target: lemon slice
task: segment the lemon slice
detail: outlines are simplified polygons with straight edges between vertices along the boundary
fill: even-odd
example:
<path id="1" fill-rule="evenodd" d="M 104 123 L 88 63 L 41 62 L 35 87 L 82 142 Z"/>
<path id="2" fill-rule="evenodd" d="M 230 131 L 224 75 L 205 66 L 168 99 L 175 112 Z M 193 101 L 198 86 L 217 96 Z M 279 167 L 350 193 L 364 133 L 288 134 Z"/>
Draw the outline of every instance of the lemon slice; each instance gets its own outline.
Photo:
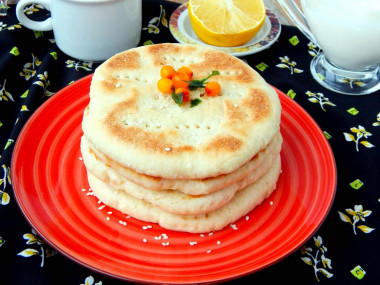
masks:
<path id="1" fill-rule="evenodd" d="M 188 9 L 191 25 L 196 35 L 204 42 L 211 45 L 228 47 L 241 45 L 247 42 L 255 36 L 259 31 L 264 23 L 266 11 L 262 0 L 189 0 Z"/>

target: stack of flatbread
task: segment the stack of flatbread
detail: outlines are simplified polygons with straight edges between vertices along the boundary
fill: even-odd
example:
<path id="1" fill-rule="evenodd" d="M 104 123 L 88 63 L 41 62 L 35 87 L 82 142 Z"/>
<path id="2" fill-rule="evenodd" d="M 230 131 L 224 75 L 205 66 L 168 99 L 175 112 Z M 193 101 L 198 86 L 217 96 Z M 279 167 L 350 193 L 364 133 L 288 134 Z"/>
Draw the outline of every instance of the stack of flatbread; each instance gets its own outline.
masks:
<path id="1" fill-rule="evenodd" d="M 84 134 L 81 141 L 81 148 L 90 186 L 95 194 L 102 202 L 131 216 L 144 221 L 158 223 L 163 227 L 172 230 L 199 233 L 220 230 L 248 213 L 270 195 L 275 188 L 281 169 L 280 153 L 282 142 L 279 126 L 281 107 L 277 94 L 256 72 L 241 60 L 223 52 L 199 46 L 176 44 L 159 44 L 135 48 L 115 55 L 97 68 L 92 79 L 90 91 L 90 102 L 85 110 L 82 125 Z M 204 89 L 191 90 L 190 99 L 200 98 L 201 103 L 192 107 L 189 102 L 178 106 L 169 94 L 163 94 L 157 88 L 161 66 L 170 64 L 176 69 L 182 66 L 190 67 L 194 74 L 193 79 L 205 78 L 215 69 L 221 74 L 211 78 L 221 84 L 221 95 L 214 97 L 204 96 Z"/>

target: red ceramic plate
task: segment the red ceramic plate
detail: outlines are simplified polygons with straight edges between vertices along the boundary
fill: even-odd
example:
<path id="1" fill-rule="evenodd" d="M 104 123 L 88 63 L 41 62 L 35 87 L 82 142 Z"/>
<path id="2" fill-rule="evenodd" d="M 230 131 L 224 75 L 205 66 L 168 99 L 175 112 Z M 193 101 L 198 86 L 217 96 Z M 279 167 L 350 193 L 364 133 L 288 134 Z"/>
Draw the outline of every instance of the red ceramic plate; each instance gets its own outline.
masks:
<path id="1" fill-rule="evenodd" d="M 127 216 L 100 203 L 89 189 L 86 174 L 79 147 L 80 142 L 82 114 L 89 101 L 88 93 L 91 80 L 89 76 L 65 88 L 52 97 L 35 112 L 22 131 L 15 146 L 12 162 L 12 173 L 15 196 L 24 215 L 40 236 L 58 251 L 84 266 L 107 275 L 126 280 L 153 283 L 196 283 L 225 281 L 257 271 L 273 264 L 296 250 L 312 236 L 325 218 L 334 199 L 336 184 L 336 171 L 334 158 L 328 143 L 320 129 L 307 113 L 291 99 L 277 90 L 283 107 L 281 129 L 284 140 L 282 154 L 282 171 L 276 191 L 258 207 L 232 225 L 220 231 L 203 235 L 168 231 L 155 224 L 146 223 Z"/>

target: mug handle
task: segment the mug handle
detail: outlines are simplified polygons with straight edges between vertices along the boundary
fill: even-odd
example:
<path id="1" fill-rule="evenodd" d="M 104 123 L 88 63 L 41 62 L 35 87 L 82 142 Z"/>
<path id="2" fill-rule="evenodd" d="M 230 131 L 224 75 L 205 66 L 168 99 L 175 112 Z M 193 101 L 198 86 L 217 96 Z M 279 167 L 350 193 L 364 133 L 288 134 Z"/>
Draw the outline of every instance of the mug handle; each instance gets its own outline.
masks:
<path id="1" fill-rule="evenodd" d="M 315 44 L 318 45 L 318 44 L 307 24 L 307 21 L 302 11 L 301 10 L 293 0 L 278 0 L 278 2 L 288 16 L 294 23 L 301 32 L 311 41 Z"/>
<path id="2" fill-rule="evenodd" d="M 34 21 L 30 19 L 25 15 L 24 10 L 27 5 L 38 4 L 43 5 L 46 10 L 50 11 L 50 0 L 21 0 L 17 3 L 16 8 L 16 15 L 21 24 L 28 28 L 32 30 L 41 31 L 49 31 L 53 29 L 52 25 L 52 21 L 51 17 L 50 17 L 43 21 Z"/>

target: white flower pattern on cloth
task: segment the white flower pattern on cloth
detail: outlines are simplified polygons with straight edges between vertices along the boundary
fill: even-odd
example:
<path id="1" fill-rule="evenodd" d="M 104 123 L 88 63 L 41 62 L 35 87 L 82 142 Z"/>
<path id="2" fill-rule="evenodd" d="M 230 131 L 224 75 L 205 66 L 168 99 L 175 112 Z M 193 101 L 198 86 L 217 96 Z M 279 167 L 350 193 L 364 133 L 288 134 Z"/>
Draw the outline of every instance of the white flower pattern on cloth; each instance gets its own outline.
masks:
<path id="1" fill-rule="evenodd" d="M 95 282 L 94 284 L 95 280 L 91 275 L 89 276 L 85 279 L 85 283 L 83 284 L 80 285 L 102 285 L 102 281 L 100 281 L 96 283 Z"/>
<path id="2" fill-rule="evenodd" d="M 344 132 L 343 133 L 345 137 L 346 141 L 351 141 L 355 142 L 357 153 L 359 150 L 359 143 L 367 148 L 371 148 L 375 147 L 373 144 L 366 140 L 360 140 L 363 138 L 367 138 L 370 136 L 372 136 L 372 134 L 366 130 L 363 126 L 359 125 L 358 128 L 354 127 L 353 126 L 350 130 L 357 136 L 355 136 L 352 134 Z"/>
<path id="3" fill-rule="evenodd" d="M 296 74 L 301 73 L 304 71 L 295 67 L 298 64 L 294 61 L 291 61 L 289 57 L 287 56 L 283 56 L 285 57 L 279 57 L 279 58 L 282 63 L 276 65 L 276 67 L 288 69 L 290 70 L 291 74 Z"/>
<path id="4" fill-rule="evenodd" d="M 331 260 L 324 255 L 327 251 L 327 247 L 323 245 L 323 242 L 321 236 L 316 236 L 318 237 L 313 237 L 314 243 L 316 247 L 316 251 L 314 255 L 312 247 L 303 246 L 300 251 L 303 256 L 305 257 L 301 257 L 301 260 L 308 265 L 313 267 L 315 276 L 319 283 L 318 273 L 322 273 L 325 277 L 330 278 L 334 275 L 328 270 L 332 269 Z M 319 267 L 320 261 L 323 267 Z"/>
<path id="5" fill-rule="evenodd" d="M 365 218 L 371 215 L 372 211 L 368 210 L 364 210 L 362 205 L 356 205 L 355 204 L 354 209 L 346 209 L 347 213 L 352 216 L 353 220 L 351 222 L 351 218 L 345 214 L 339 211 L 338 211 L 340 218 L 343 222 L 346 222 L 351 224 L 353 228 L 354 234 L 357 235 L 356 231 L 356 227 L 365 233 L 369 233 L 373 231 L 375 229 L 369 227 L 365 225 L 361 225 L 357 226 L 356 224 L 361 221 L 365 223 Z"/>
<path id="6" fill-rule="evenodd" d="M 161 24 L 165 27 L 167 28 L 168 26 L 168 22 L 166 16 L 166 12 L 162 5 L 160 5 L 160 14 L 158 17 L 154 17 L 149 21 L 148 26 L 143 28 L 142 30 L 147 30 L 149 34 L 150 33 L 159 34 L 160 32 L 159 25 Z"/>

